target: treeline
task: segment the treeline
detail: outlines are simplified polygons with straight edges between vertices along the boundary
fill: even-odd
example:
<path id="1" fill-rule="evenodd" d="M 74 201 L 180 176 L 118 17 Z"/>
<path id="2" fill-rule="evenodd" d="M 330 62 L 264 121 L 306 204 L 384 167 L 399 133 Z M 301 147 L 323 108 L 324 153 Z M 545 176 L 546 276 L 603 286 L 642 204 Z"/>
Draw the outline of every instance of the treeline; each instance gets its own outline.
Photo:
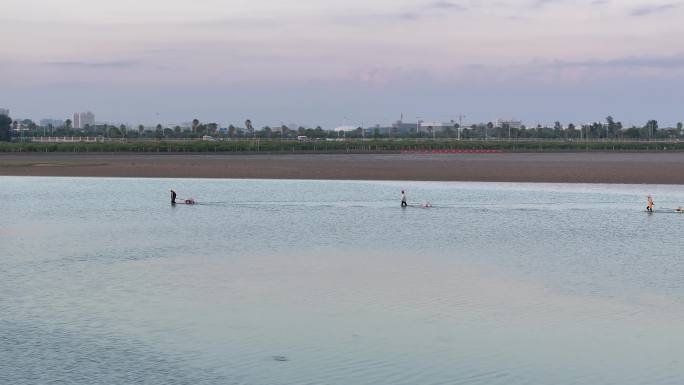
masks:
<path id="1" fill-rule="evenodd" d="M 232 124 L 222 130 L 217 123 L 202 123 L 197 118 L 193 120 L 191 127 L 166 127 L 160 124 L 153 128 L 147 128 L 142 125 L 131 127 L 124 125 L 117 126 L 108 124 L 88 125 L 81 129 L 74 129 L 70 120 L 66 120 L 64 125 L 57 127 L 50 126 L 42 127 L 29 120 L 13 122 L 7 116 L 0 120 L 0 140 L 21 140 L 26 138 L 43 136 L 74 137 L 84 136 L 109 138 L 146 139 L 197 139 L 207 135 L 218 138 L 231 139 L 294 139 L 300 135 L 311 139 L 352 138 L 377 139 L 390 138 L 430 138 L 434 139 L 457 138 L 476 140 L 481 139 L 551 139 L 566 140 L 619 139 L 655 140 L 683 138 L 684 134 L 683 125 L 680 121 L 675 127 L 660 128 L 657 120 L 650 120 L 642 126 L 625 127 L 622 123 L 609 116 L 604 121 L 581 125 L 571 123 L 564 125 L 558 121 L 551 127 L 539 125 L 533 127 L 513 126 L 506 124 L 496 125 L 492 122 L 475 124 L 461 127 L 458 123 L 437 128 L 423 127 L 419 130 L 416 124 L 411 125 L 386 127 L 358 128 L 352 131 L 340 132 L 325 130 L 321 127 L 299 127 L 295 130 L 286 126 L 254 128 L 250 120 L 245 121 L 243 128 Z M 11 125 L 15 130 L 9 130 Z"/>
<path id="2" fill-rule="evenodd" d="M 606 141 L 585 142 L 567 141 L 507 141 L 503 140 L 461 141 L 441 139 L 431 140 L 414 140 L 410 139 L 394 140 L 377 140 L 313 141 L 301 142 L 295 141 L 261 140 L 254 140 L 209 142 L 205 141 L 150 141 L 78 143 L 48 143 L 30 142 L 0 143 L 0 152 L 74 152 L 78 153 L 99 152 L 133 152 L 156 153 L 228 152 L 245 153 L 261 152 L 276 153 L 326 152 L 331 153 L 378 152 L 399 152 L 408 151 L 423 152 L 451 150 L 473 151 L 492 150 L 511 152 L 564 151 L 679 151 L 684 150 L 684 141 L 660 142 Z"/>
<path id="3" fill-rule="evenodd" d="M 461 138 L 485 138 L 490 137 L 502 139 L 507 138 L 523 139 L 528 138 L 551 139 L 584 139 L 588 140 L 597 139 L 625 139 L 648 140 L 676 139 L 684 136 L 683 123 L 678 123 L 676 127 L 660 128 L 657 120 L 650 120 L 640 127 L 634 126 L 628 128 L 618 121 L 609 116 L 605 122 L 596 122 L 579 126 L 572 123 L 564 126 L 558 121 L 551 127 L 539 125 L 535 127 L 511 127 L 505 124 L 497 127 L 492 123 L 473 125 L 462 131 Z"/>
<path id="4" fill-rule="evenodd" d="M 81 129 L 71 128 L 68 122 L 63 126 L 58 127 L 24 126 L 25 127 L 34 127 L 24 130 L 22 137 L 26 138 L 47 136 L 60 137 L 95 137 L 114 138 L 143 139 L 198 139 L 208 135 L 216 138 L 247 139 L 259 138 L 264 139 L 294 139 L 298 136 L 306 136 L 310 138 L 336 138 L 341 137 L 336 132 L 323 130 L 320 126 L 313 128 L 299 127 L 296 131 L 284 126 L 275 128 L 266 126 L 259 130 L 230 125 L 225 131 L 219 129 L 218 124 L 214 123 L 193 125 L 187 129 L 179 126 L 165 127 L 160 124 L 151 130 L 141 125 L 135 128 L 131 128 L 124 125 L 117 126 L 108 124 L 88 125 Z"/>
<path id="5" fill-rule="evenodd" d="M 5 142 L 11 140 L 11 128 L 12 120 L 9 116 L 1 114 L 0 115 L 0 142 L 5 141 Z"/>

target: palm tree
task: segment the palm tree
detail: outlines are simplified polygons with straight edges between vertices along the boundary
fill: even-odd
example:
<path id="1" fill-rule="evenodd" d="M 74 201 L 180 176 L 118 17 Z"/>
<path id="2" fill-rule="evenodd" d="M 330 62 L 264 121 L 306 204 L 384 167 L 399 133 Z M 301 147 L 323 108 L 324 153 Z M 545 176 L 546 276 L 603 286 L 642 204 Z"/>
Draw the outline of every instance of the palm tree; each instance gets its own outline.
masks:
<path id="1" fill-rule="evenodd" d="M 250 136 L 254 136 L 254 129 L 252 125 L 252 123 L 250 119 L 247 119 L 245 122 L 245 127 L 250 135 Z"/>

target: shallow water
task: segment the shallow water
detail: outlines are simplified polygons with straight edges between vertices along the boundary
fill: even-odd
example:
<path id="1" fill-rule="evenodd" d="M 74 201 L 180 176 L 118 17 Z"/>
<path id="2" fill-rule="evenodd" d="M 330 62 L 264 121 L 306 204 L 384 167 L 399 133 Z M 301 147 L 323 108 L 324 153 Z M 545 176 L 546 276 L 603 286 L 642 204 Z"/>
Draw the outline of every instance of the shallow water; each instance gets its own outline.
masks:
<path id="1" fill-rule="evenodd" d="M 645 194 L 654 193 L 658 209 L 684 205 L 683 186 L 289 181 L 0 177 L 0 380 L 13 384 L 536 384 L 680 384 L 684 382 L 684 214 L 644 213 Z M 191 193 L 200 205 L 170 207 L 167 188 L 174 186 L 182 198 Z M 404 187 L 413 203 L 430 200 L 434 208 L 398 208 L 398 194 Z"/>

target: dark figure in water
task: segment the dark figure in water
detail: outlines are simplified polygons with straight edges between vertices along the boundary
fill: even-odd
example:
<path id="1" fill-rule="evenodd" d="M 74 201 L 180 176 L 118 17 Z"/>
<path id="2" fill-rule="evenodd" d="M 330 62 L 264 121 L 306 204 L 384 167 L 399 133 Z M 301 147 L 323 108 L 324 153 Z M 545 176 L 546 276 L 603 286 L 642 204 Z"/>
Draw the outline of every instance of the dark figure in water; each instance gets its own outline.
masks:
<path id="1" fill-rule="evenodd" d="M 401 207 L 407 207 L 407 200 L 406 195 L 404 190 L 402 190 L 401 193 Z"/>
<path id="2" fill-rule="evenodd" d="M 171 205 L 175 205 L 176 203 L 176 196 L 177 196 L 176 192 L 172 189 L 170 189 L 171 197 Z"/>
<path id="3" fill-rule="evenodd" d="M 654 204 L 653 199 L 651 195 L 648 195 L 647 198 L 647 211 L 649 212 L 653 212 L 653 210 Z"/>

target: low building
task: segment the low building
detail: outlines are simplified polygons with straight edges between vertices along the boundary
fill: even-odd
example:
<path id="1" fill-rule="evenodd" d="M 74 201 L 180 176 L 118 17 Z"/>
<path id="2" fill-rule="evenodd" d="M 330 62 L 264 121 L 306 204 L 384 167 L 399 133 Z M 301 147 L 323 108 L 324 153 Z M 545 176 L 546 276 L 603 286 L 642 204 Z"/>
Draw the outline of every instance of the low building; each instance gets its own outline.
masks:
<path id="1" fill-rule="evenodd" d="M 409 134 L 417 131 L 418 123 L 406 123 L 401 120 L 399 120 L 392 124 L 392 129 L 399 134 Z"/>
<path id="2" fill-rule="evenodd" d="M 343 132 L 351 132 L 355 131 L 360 127 L 354 126 L 340 126 L 335 128 L 334 127 L 334 131 L 338 133 Z"/>
<path id="3" fill-rule="evenodd" d="M 448 125 L 444 123 L 438 122 L 421 122 L 420 127 L 418 131 L 424 133 L 434 133 L 441 132 L 445 131 Z"/>
<path id="4" fill-rule="evenodd" d="M 383 126 L 376 124 L 375 126 L 369 127 L 365 129 L 365 135 L 370 136 L 375 135 L 377 131 L 379 135 L 387 136 L 391 135 L 393 127 Z"/>
<path id="5" fill-rule="evenodd" d="M 56 127 L 60 127 L 64 125 L 64 121 L 60 119 L 46 118 L 39 120 L 39 122 L 41 127 L 50 127 L 48 126 Z"/>
<path id="6" fill-rule="evenodd" d="M 497 127 L 508 127 L 514 129 L 521 129 L 523 125 L 523 122 L 519 120 L 509 119 L 498 119 L 497 122 Z"/>

